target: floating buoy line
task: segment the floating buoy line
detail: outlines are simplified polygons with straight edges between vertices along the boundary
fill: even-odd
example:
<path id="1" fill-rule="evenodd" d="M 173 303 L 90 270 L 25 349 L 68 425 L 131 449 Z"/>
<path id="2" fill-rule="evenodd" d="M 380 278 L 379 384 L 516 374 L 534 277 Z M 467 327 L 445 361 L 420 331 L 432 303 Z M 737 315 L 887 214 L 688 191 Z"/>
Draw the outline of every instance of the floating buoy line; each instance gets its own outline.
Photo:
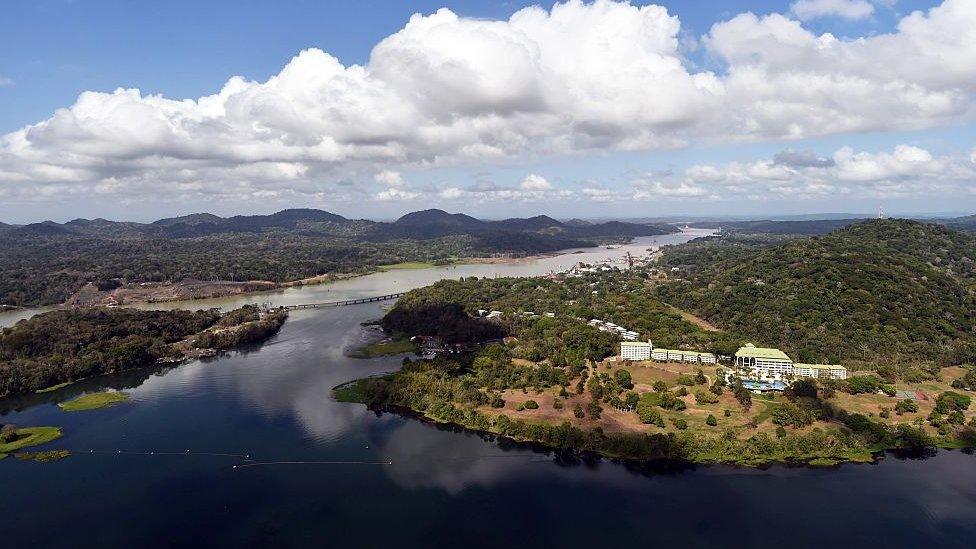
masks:
<path id="1" fill-rule="evenodd" d="M 202 456 L 236 458 L 244 462 L 231 465 L 232 469 L 239 469 L 262 466 L 287 465 L 357 465 L 388 466 L 393 465 L 393 460 L 289 460 L 259 461 L 251 458 L 251 454 L 243 453 L 193 451 L 189 449 L 181 451 L 166 450 L 162 451 L 150 450 L 141 451 L 135 450 L 99 450 L 91 449 L 86 454 L 91 455 L 144 456 Z M 485 455 L 462 457 L 442 457 L 437 460 L 444 462 L 461 461 L 466 461 L 470 462 L 493 459 L 522 459 L 528 462 L 551 462 L 552 458 L 533 455 L 504 454 L 502 455 Z M 71 452 L 76 455 L 80 453 Z"/>

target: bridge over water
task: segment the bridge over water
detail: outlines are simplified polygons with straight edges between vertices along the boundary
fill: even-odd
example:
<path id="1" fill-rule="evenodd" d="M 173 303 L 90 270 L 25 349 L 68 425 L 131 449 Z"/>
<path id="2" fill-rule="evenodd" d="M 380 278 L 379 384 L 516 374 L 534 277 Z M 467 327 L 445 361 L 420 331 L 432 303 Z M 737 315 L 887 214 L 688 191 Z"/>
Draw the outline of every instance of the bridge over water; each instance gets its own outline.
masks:
<path id="1" fill-rule="evenodd" d="M 287 310 L 311 309 L 322 308 L 328 308 L 368 303 L 397 299 L 405 294 L 405 292 L 384 295 L 330 302 L 290 305 L 281 306 Z"/>

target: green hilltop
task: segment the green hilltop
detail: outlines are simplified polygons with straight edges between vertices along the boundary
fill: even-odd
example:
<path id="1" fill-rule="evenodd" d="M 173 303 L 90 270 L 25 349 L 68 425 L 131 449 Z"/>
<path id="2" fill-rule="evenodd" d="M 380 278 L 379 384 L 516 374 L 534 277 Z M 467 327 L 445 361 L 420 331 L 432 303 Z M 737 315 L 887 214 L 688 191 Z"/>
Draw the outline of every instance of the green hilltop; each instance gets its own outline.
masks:
<path id="1" fill-rule="evenodd" d="M 795 359 L 805 361 L 860 361 L 873 366 L 928 363 L 933 366 L 971 362 L 976 354 L 974 285 L 976 278 L 976 237 L 937 225 L 905 220 L 874 220 L 857 223 L 820 237 L 798 239 L 775 245 L 735 246 L 731 253 L 717 254 L 722 242 L 706 242 L 675 248 L 675 254 L 694 267 L 686 277 L 658 286 L 658 295 L 665 301 L 692 312 L 735 334 L 787 350 Z M 701 261 L 696 254 L 720 260 Z"/>

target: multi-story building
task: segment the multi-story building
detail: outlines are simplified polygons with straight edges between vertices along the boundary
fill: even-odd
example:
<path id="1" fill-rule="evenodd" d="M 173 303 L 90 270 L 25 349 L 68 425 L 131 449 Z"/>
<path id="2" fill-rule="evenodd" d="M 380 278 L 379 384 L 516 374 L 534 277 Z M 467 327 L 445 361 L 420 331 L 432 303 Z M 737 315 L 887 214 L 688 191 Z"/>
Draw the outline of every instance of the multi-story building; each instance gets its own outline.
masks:
<path id="1" fill-rule="evenodd" d="M 756 377 L 760 379 L 783 379 L 792 376 L 794 372 L 793 361 L 783 351 L 773 348 L 761 348 L 749 343 L 739 349 L 735 356 L 735 366 L 749 377 Z"/>
<path id="2" fill-rule="evenodd" d="M 758 348 L 750 343 L 736 351 L 735 360 L 735 366 L 744 377 L 750 377 L 762 380 L 790 380 L 798 378 L 831 379 L 846 379 L 848 375 L 847 369 L 839 365 L 795 363 L 783 351 L 773 348 Z"/>
<path id="3" fill-rule="evenodd" d="M 848 375 L 847 369 L 840 365 L 794 363 L 794 377 L 799 378 L 830 379 L 842 380 L 847 379 Z"/>
<path id="4" fill-rule="evenodd" d="M 698 355 L 700 363 L 707 364 L 717 364 L 717 358 L 715 354 L 703 352 Z"/>
<path id="5" fill-rule="evenodd" d="M 622 359 L 639 361 L 650 360 L 654 345 L 650 342 L 626 341 L 620 343 L 620 355 Z"/>
<path id="6" fill-rule="evenodd" d="M 663 362 L 668 360 L 668 349 L 652 349 L 651 358 L 656 361 L 661 361 Z"/>

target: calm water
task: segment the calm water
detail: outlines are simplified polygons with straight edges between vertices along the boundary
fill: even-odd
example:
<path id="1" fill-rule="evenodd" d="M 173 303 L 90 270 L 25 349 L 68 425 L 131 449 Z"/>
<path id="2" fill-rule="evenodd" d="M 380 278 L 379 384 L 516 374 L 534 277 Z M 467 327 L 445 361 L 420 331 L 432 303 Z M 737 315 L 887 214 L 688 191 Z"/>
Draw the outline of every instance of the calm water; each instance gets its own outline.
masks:
<path id="1" fill-rule="evenodd" d="M 925 460 L 886 459 L 875 465 L 816 470 L 776 467 L 763 471 L 722 467 L 701 467 L 666 473 L 636 470 L 604 460 L 579 462 L 387 414 L 378 417 L 361 406 L 332 402 L 330 388 L 349 379 L 397 369 L 400 359 L 354 360 L 343 355 L 365 337 L 359 323 L 382 315 L 380 303 L 338 309 L 294 312 L 279 334 L 264 345 L 169 369 L 87 381 L 54 393 L 0 401 L 6 423 L 64 426 L 65 436 L 49 447 L 71 449 L 76 455 L 57 463 L 0 462 L 0 515 L 4 528 L 2 547 L 304 546 L 363 547 L 595 547 L 828 546 L 836 543 L 904 547 L 971 547 L 976 539 L 976 456 L 947 451 Z M 490 274 L 459 269 L 393 273 L 347 281 L 344 288 L 301 289 L 319 294 L 366 295 L 427 283 L 434 277 Z M 133 400 L 114 408 L 71 414 L 60 412 L 54 404 L 84 391 L 108 386 L 127 389 Z M 549 270 L 547 265 L 478 266 L 487 270 L 521 268 L 524 275 Z M 263 465 L 243 468 L 245 454 Z M 294 297 L 286 291 L 273 298 L 278 304 Z"/>

